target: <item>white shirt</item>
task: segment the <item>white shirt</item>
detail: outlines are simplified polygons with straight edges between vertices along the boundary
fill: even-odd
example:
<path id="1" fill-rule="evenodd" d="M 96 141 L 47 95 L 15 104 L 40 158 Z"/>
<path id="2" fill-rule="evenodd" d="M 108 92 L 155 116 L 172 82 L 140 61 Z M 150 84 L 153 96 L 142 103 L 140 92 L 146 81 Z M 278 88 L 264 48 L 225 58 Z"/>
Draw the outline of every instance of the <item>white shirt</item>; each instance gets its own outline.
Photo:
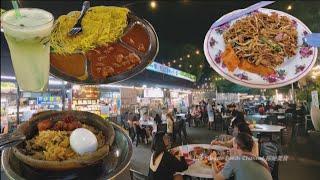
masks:
<path id="1" fill-rule="evenodd" d="M 173 128 L 174 122 L 168 119 L 167 120 L 167 133 L 173 133 Z"/>

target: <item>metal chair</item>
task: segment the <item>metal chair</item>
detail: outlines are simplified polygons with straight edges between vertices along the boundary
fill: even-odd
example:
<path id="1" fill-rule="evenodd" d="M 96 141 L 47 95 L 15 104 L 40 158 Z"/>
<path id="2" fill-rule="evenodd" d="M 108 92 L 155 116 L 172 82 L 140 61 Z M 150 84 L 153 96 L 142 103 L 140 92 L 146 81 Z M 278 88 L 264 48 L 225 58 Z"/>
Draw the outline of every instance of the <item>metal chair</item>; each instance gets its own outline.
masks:
<path id="1" fill-rule="evenodd" d="M 214 122 L 214 129 L 217 130 L 217 129 L 217 125 L 219 127 L 218 130 L 219 130 L 223 131 L 224 127 L 224 121 L 221 115 L 222 114 L 217 114 L 219 115 L 215 115 Z"/>
<path id="2" fill-rule="evenodd" d="M 290 144 L 292 137 L 292 127 L 287 127 L 281 130 L 281 140 L 282 144 L 284 147 L 288 147 L 289 143 Z"/>
<path id="3" fill-rule="evenodd" d="M 270 157 L 277 157 L 281 155 L 282 155 L 282 151 L 281 147 L 277 142 L 273 141 L 268 141 L 270 142 L 265 142 L 261 143 L 260 150 L 260 156 L 265 157 L 268 163 L 269 169 L 270 167 L 271 174 L 273 178 L 273 180 L 278 180 L 278 165 L 279 163 L 277 159 L 269 158 Z"/>
<path id="4" fill-rule="evenodd" d="M 132 169 L 130 169 L 130 176 L 131 180 L 148 180 L 148 176 L 143 174 L 143 173 L 140 172 Z"/>
<path id="5" fill-rule="evenodd" d="M 277 124 L 278 123 L 278 119 L 276 115 L 269 115 L 271 116 L 267 116 L 266 120 L 263 122 L 266 124 L 272 124 L 270 125 L 274 124 Z"/>

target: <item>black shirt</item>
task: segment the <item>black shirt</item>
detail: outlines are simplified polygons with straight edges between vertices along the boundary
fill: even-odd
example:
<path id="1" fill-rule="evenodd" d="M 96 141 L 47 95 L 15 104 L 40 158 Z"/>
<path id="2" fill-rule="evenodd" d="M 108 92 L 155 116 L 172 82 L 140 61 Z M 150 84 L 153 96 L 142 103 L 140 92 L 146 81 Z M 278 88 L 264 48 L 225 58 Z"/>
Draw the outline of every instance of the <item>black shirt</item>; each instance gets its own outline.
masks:
<path id="1" fill-rule="evenodd" d="M 180 161 L 174 156 L 168 152 L 164 152 L 163 156 L 159 165 L 155 172 L 149 167 L 149 171 L 148 178 L 150 180 L 173 180 L 173 175 L 177 172 L 181 172 L 187 169 L 188 167 L 188 166 L 183 156 Z"/>

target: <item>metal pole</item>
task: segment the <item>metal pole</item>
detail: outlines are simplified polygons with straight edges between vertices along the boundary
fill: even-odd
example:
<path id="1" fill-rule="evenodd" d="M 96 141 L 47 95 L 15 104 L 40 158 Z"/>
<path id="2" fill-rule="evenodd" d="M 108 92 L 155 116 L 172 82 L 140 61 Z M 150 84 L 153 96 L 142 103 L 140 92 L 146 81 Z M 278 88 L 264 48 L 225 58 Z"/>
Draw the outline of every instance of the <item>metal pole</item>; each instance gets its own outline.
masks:
<path id="1" fill-rule="evenodd" d="M 17 85 L 17 92 L 16 105 L 17 109 L 16 113 L 17 115 L 16 116 L 18 126 L 20 123 L 19 112 L 20 98 L 20 91 L 18 83 Z"/>
<path id="2" fill-rule="evenodd" d="M 66 90 L 65 86 L 66 86 L 63 82 L 62 91 L 62 110 L 65 110 L 65 104 Z"/>

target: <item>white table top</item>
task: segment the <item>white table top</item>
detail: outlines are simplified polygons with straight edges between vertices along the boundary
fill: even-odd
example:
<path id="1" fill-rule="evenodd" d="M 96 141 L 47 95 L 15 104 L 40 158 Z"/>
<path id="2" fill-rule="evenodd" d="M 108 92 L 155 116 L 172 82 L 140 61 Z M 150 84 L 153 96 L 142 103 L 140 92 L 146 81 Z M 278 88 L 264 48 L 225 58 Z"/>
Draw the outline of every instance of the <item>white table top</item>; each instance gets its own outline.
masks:
<path id="1" fill-rule="evenodd" d="M 233 117 L 228 115 L 223 115 L 222 118 L 225 119 Z"/>
<path id="2" fill-rule="evenodd" d="M 186 114 L 180 113 L 181 114 L 177 114 L 174 116 L 179 117 L 185 118 Z"/>
<path id="3" fill-rule="evenodd" d="M 213 171 L 211 167 L 204 164 L 199 160 L 195 160 L 195 163 L 191 164 L 188 168 L 188 169 L 182 172 L 176 173 L 179 174 L 186 175 L 194 177 L 207 178 L 213 178 Z M 228 150 L 229 148 L 223 146 L 206 144 L 188 144 L 190 145 L 179 146 L 174 148 L 182 149 L 182 151 L 192 151 L 194 147 L 200 147 L 198 146 L 208 149 L 214 149 L 218 151 Z"/>
<path id="4" fill-rule="evenodd" d="M 257 118 L 266 119 L 267 117 L 267 115 L 266 115 L 254 114 L 256 115 L 252 115 L 252 117 Z"/>
<path id="5" fill-rule="evenodd" d="M 274 111 L 272 112 L 268 111 L 270 112 L 267 112 L 267 114 L 285 114 L 285 112 Z"/>
<path id="6" fill-rule="evenodd" d="M 153 121 L 139 121 L 140 125 L 148 126 L 152 126 L 155 125 L 155 122 Z"/>
<path id="7" fill-rule="evenodd" d="M 283 129 L 286 127 L 282 126 L 276 125 L 260 124 L 257 124 L 256 123 L 255 128 L 251 129 L 252 132 L 280 132 L 282 128 Z"/>

